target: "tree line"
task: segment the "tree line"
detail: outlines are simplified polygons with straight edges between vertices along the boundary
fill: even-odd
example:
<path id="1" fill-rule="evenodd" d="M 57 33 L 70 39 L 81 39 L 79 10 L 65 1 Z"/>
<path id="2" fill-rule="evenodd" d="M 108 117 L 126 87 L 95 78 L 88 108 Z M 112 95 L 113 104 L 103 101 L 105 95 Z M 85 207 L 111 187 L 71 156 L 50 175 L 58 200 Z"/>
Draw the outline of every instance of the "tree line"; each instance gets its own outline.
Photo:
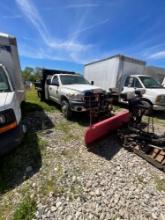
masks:
<path id="1" fill-rule="evenodd" d="M 22 74 L 24 81 L 29 81 L 34 82 L 39 79 L 40 79 L 41 75 L 40 74 L 40 68 L 25 67 L 25 68 L 26 69 L 22 70 Z"/>

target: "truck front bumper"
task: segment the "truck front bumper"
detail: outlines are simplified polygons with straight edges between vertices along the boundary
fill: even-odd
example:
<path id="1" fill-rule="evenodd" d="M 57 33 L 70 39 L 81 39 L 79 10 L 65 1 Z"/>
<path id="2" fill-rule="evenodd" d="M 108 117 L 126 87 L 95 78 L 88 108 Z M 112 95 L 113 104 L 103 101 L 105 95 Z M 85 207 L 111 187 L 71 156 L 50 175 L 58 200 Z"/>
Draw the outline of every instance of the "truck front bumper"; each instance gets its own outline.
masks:
<path id="1" fill-rule="evenodd" d="M 89 110 L 85 107 L 85 103 L 84 102 L 72 101 L 70 103 L 71 110 L 73 111 L 80 112 L 84 112 Z"/>
<path id="2" fill-rule="evenodd" d="M 3 155 L 7 153 L 20 144 L 22 140 L 24 134 L 23 129 L 23 125 L 21 124 L 16 127 L 16 128 L 1 134 L 0 135 L 0 155 Z"/>
<path id="3" fill-rule="evenodd" d="M 153 105 L 153 109 L 156 110 L 161 111 L 165 111 L 165 105 Z"/>

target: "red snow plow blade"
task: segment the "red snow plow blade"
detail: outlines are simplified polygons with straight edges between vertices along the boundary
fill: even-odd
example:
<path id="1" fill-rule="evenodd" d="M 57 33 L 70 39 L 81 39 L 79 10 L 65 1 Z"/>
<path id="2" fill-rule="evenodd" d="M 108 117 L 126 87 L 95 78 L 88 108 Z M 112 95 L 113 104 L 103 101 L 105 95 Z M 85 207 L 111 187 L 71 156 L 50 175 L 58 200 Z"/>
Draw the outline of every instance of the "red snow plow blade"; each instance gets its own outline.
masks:
<path id="1" fill-rule="evenodd" d="M 122 126 L 123 124 L 128 122 L 130 118 L 130 114 L 129 111 L 125 110 L 121 112 L 120 112 L 113 116 L 109 118 L 95 124 L 94 124 L 87 128 L 86 132 L 85 133 L 85 142 L 86 146 L 88 146 L 98 140 L 102 138 L 107 135 L 107 134 L 116 130 Z"/>

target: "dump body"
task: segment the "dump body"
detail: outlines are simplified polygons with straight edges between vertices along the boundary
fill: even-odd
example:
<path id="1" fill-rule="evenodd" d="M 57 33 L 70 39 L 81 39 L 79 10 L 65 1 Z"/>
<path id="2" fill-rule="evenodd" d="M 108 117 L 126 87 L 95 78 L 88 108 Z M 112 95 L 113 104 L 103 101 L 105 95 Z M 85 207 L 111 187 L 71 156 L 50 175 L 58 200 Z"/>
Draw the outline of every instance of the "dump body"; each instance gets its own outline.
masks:
<path id="1" fill-rule="evenodd" d="M 116 55 L 116 56 L 90 63 L 85 65 L 84 70 L 84 76 L 89 82 L 93 81 L 93 83 L 97 86 L 99 86 L 107 91 L 110 89 L 117 91 L 121 91 L 124 85 L 124 83 L 128 75 L 138 74 L 142 74 L 144 72 L 145 62 L 140 60 L 135 59 L 121 55 Z"/>

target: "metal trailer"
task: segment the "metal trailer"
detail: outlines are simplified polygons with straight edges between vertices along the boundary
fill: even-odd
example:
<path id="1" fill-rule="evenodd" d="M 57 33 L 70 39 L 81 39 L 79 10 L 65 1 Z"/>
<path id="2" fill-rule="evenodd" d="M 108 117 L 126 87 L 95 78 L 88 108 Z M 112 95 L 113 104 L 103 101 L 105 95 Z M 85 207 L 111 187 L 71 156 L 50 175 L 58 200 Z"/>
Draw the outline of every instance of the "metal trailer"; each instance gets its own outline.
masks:
<path id="1" fill-rule="evenodd" d="M 17 92 L 20 103 L 23 101 L 24 101 L 24 86 L 23 81 L 19 59 L 17 45 L 16 38 L 13 36 L 7 34 L 1 33 L 0 34 L 0 64 L 2 64 L 7 70 L 11 81 L 14 86 L 14 88 Z"/>
<path id="2" fill-rule="evenodd" d="M 110 88 L 113 92 L 114 91 L 120 92 L 122 89 L 124 85 L 125 79 L 126 81 L 127 76 L 137 74 L 143 74 L 145 66 L 146 63 L 143 61 L 129 57 L 122 55 L 119 54 L 108 58 L 89 63 L 84 66 L 84 76 L 89 82 L 93 82 L 94 84 L 95 85 L 100 87 L 106 90 L 107 92 Z"/>
<path id="3" fill-rule="evenodd" d="M 155 79 L 155 80 L 159 81 L 160 84 L 163 84 L 165 81 L 165 68 L 162 68 L 154 66 L 146 66 L 144 70 L 144 74 L 148 75 Z"/>

